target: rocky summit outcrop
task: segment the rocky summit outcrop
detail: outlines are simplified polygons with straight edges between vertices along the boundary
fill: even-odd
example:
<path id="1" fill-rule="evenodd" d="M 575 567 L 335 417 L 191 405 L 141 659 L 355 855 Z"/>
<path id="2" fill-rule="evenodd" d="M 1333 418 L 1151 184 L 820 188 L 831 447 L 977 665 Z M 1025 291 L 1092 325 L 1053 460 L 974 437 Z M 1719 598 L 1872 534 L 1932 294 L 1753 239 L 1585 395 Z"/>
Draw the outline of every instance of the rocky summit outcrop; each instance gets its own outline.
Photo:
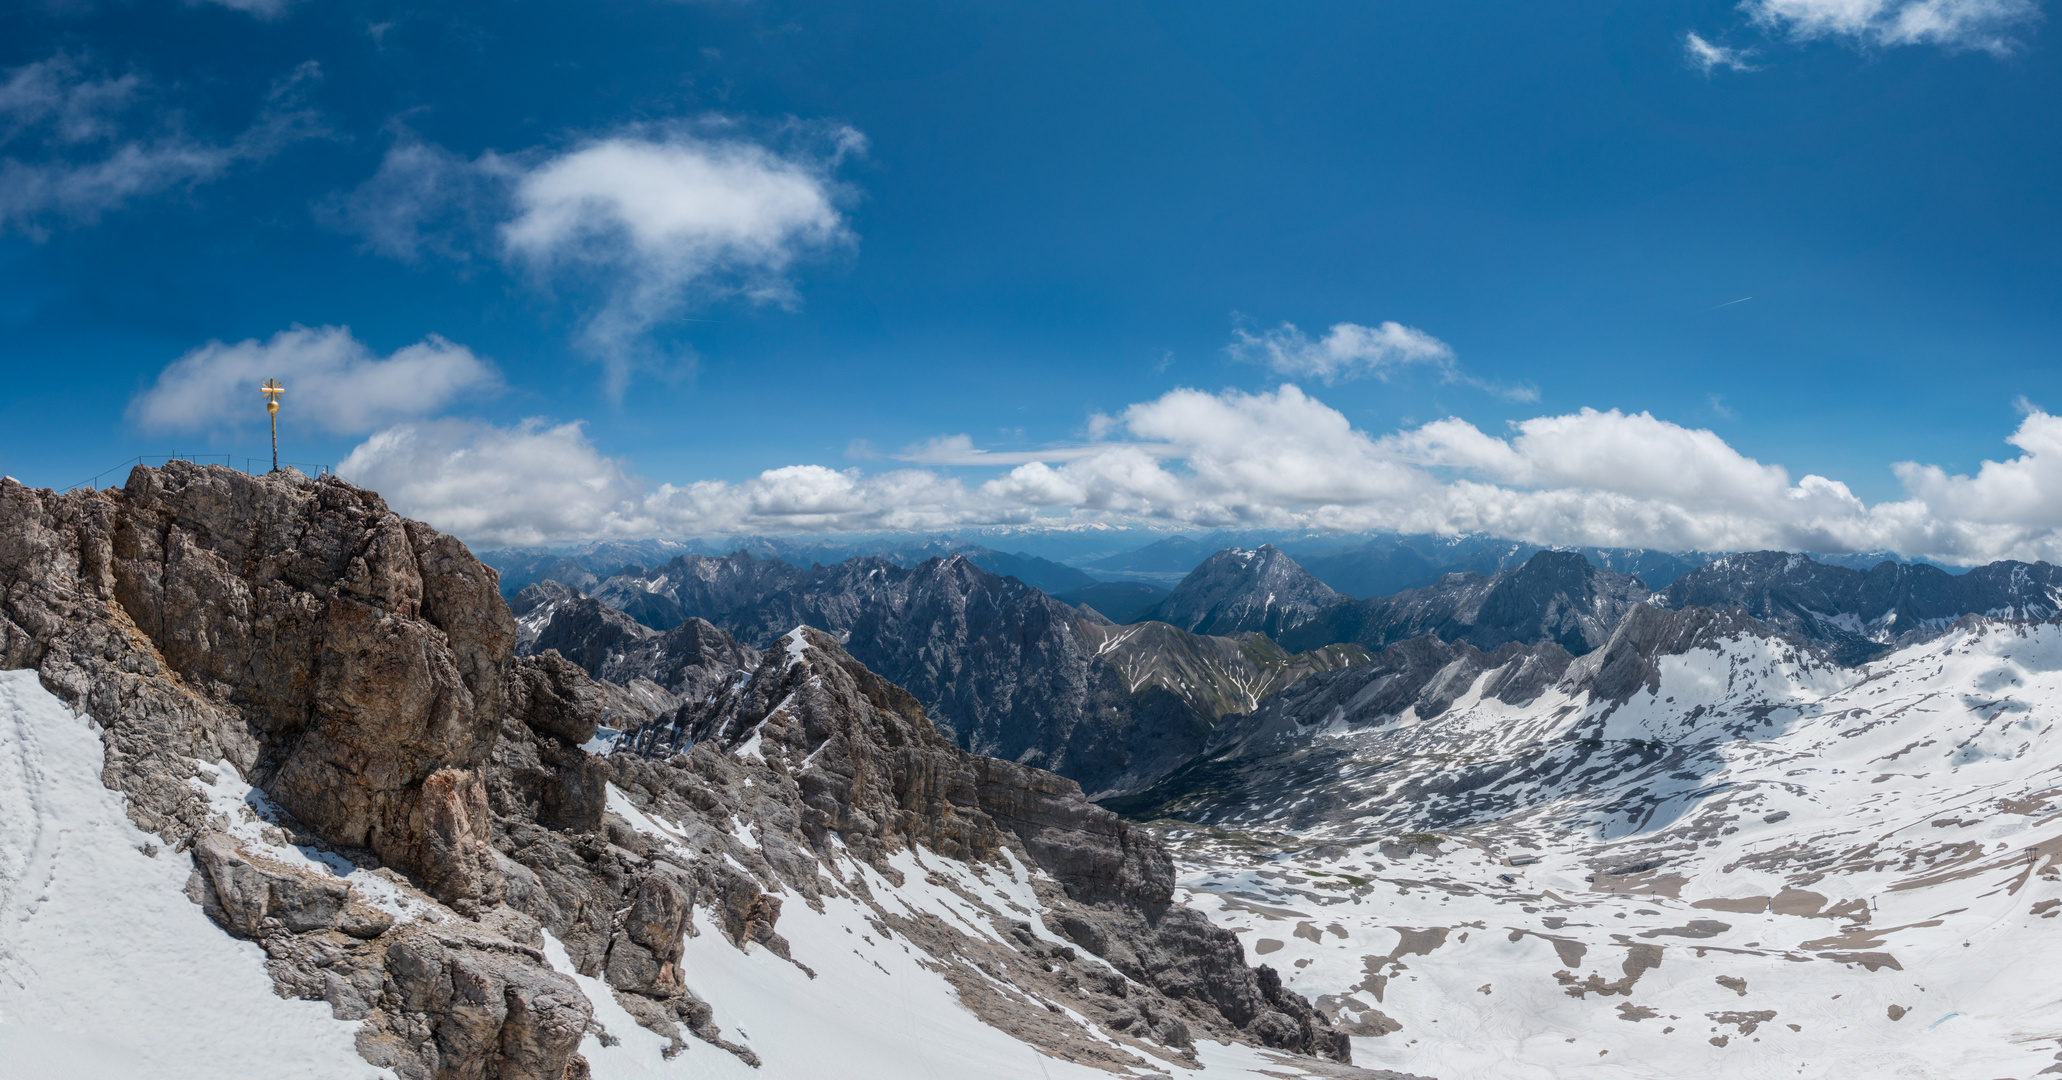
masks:
<path id="1" fill-rule="evenodd" d="M 535 692 L 564 674 L 514 660 L 515 624 L 497 595 L 495 577 L 452 538 L 392 514 L 374 493 L 289 472 L 260 480 L 228 469 L 173 463 L 162 469 L 137 468 L 124 488 L 59 495 L 0 481 L 0 668 L 35 667 L 45 686 L 104 726 L 105 784 L 125 794 L 135 821 L 196 858 L 195 894 L 229 931 L 264 942 L 281 988 L 330 1001 L 339 1014 L 368 1021 L 360 1040 L 369 1058 L 411 1077 L 561 1077 L 578 1073 L 576 1046 L 592 1015 L 588 1001 L 521 939 L 536 932 L 515 912 L 509 930 L 400 928 L 334 883 L 275 860 L 245 854 L 195 784 L 215 762 L 268 792 L 296 836 L 389 871 L 463 919 L 505 910 L 506 886 L 488 798 L 488 762 L 512 715 L 577 729 L 562 711 L 577 694 L 546 702 Z"/>
<path id="2" fill-rule="evenodd" d="M 927 955 L 982 1018 L 1043 1050 L 1115 1066 L 1186 1059 L 1197 1032 L 1345 1059 L 1347 1042 L 1267 971 L 1246 968 L 1238 940 L 1170 901 L 1174 881 L 1166 850 L 1047 772 L 967 754 L 937 733 L 917 701 L 814 631 L 798 630 L 762 656 L 701 627 L 702 660 L 676 669 L 681 700 L 661 722 L 620 710 L 621 692 L 552 647 L 518 656 L 523 629 L 499 597 L 495 575 L 452 538 L 393 514 L 373 492 L 288 471 L 264 477 L 179 462 L 135 471 L 124 488 L 56 494 L 0 479 L 0 667 L 36 669 L 45 687 L 101 724 L 107 785 L 125 795 L 133 820 L 194 861 L 187 894 L 229 933 L 258 943 L 280 994 L 327 1002 L 337 1018 L 359 1021 L 359 1052 L 407 1080 L 574 1080 L 589 1074 L 581 1048 L 616 1046 L 589 994 L 602 993 L 679 1053 L 689 1037 L 756 1064 L 756 1052 L 715 1022 L 723 1003 L 700 995 L 684 942 L 706 930 L 807 970 L 778 928 L 785 903 L 854 905 Z M 887 894 L 907 881 L 912 859 L 929 861 L 932 888 L 957 888 L 956 925 Z M 1036 902 L 1000 905 L 969 884 L 998 874 L 1036 890 Z M 591 610 L 618 632 L 617 648 L 581 658 L 604 669 L 651 643 Z M 1084 1022 L 1034 1002 L 1071 1000 Z M 617 741 L 600 730 L 605 717 L 631 729 Z M 741 680 L 697 681 L 724 664 Z M 983 911 L 993 933 L 964 922 Z"/>
<path id="3" fill-rule="evenodd" d="M 1255 632 L 1278 638 L 1286 630 L 1302 624 L 1344 599 L 1270 543 L 1253 550 L 1231 548 L 1214 553 L 1186 576 L 1152 617 L 1196 634 L 1221 635 Z"/>
<path id="4" fill-rule="evenodd" d="M 229 761 L 311 829 L 422 880 L 440 900 L 485 903 L 499 895 L 479 771 L 513 702 L 513 620 L 495 599 L 495 579 L 456 540 L 391 514 L 377 496 L 334 481 L 257 481 L 232 471 L 176 465 L 134 472 L 125 489 L 57 496 L 0 480 L 0 666 L 37 668 L 46 683 L 108 726 L 108 781 L 131 797 L 146 828 L 172 828 L 195 807 L 186 761 Z"/>

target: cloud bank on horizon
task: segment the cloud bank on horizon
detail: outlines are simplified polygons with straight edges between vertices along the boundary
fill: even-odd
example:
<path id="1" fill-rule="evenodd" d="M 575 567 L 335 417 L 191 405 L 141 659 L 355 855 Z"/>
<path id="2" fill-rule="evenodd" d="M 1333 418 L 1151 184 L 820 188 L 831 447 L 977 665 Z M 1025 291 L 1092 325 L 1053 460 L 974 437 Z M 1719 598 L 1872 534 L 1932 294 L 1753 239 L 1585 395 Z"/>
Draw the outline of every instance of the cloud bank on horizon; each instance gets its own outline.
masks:
<path id="1" fill-rule="evenodd" d="M 2010 558 L 2062 560 L 2062 418 L 2031 409 L 2008 440 L 2023 452 L 1965 477 L 1913 461 L 1893 464 L 1906 498 L 1868 506 L 1839 481 L 1752 460 L 1713 434 L 1640 413 L 1588 410 L 1522 420 L 1496 435 L 1455 417 L 1381 435 L 1355 428 L 1343 414 L 1290 383 L 1266 392 L 1177 390 L 1090 422 L 1098 438 L 974 481 L 929 467 L 872 472 L 798 463 L 744 480 L 646 484 L 627 463 L 599 452 L 579 423 L 500 426 L 452 419 L 397 424 L 375 433 L 337 467 L 346 479 L 381 491 L 395 508 L 481 545 L 528 545 L 596 539 L 955 529 L 991 525 L 1137 525 L 1494 534 L 1532 543 L 1683 550 L 1891 551 L 1959 564 Z M 939 444 L 972 448 L 959 436 Z"/>

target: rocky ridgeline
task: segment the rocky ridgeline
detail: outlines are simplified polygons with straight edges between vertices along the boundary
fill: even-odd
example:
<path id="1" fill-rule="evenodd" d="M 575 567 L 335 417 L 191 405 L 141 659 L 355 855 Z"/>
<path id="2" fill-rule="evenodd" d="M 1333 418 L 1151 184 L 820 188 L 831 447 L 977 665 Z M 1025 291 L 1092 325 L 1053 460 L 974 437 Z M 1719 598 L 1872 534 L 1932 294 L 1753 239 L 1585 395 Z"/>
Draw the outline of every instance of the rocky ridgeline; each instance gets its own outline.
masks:
<path id="1" fill-rule="evenodd" d="M 553 580 L 528 586 L 510 606 L 520 626 L 517 653 L 527 655 L 556 651 L 597 679 L 628 692 L 612 714 L 601 719 L 619 729 L 636 726 L 678 707 L 683 700 L 703 701 L 725 689 L 732 674 L 756 667 L 759 653 L 698 618 L 689 618 L 665 632 L 654 631 L 619 611 Z"/>
<path id="2" fill-rule="evenodd" d="M 1249 711 L 1261 695 L 1316 670 L 1356 662 L 1365 654 L 1351 647 L 1292 657 L 1265 639 L 1211 637 L 1164 626 L 1150 635 L 1117 626 L 1093 611 L 1069 606 L 1013 578 L 999 577 L 957 553 L 906 568 L 882 557 L 862 557 L 807 570 L 740 552 L 725 557 L 681 556 L 659 567 L 615 575 L 596 585 L 590 597 L 549 579 L 526 587 L 512 602 L 528 634 L 527 649 L 557 648 L 595 676 L 636 688 L 639 678 L 682 695 L 676 683 L 697 661 L 669 669 L 656 658 L 723 648 L 707 635 L 717 629 L 746 646 L 764 649 L 798 624 L 827 629 L 855 657 L 916 696 L 933 719 L 961 748 L 1057 771 L 1097 796 L 1142 788 L 1193 756 L 1225 715 Z M 695 636 L 702 644 L 682 648 L 645 645 L 658 633 Z"/>
<path id="3" fill-rule="evenodd" d="M 1284 554 L 1261 552 L 1225 551 L 1203 564 L 1168 597 L 1160 612 L 1178 625 L 1217 634 L 1265 632 L 1293 652 L 1346 642 L 1375 650 L 1426 635 L 1491 651 L 1507 643 L 1554 643 L 1575 656 L 1587 653 L 1609 640 L 1620 620 L 1637 607 L 1739 609 L 1776 630 L 1822 645 L 1843 664 L 1860 664 L 1901 646 L 1924 640 L 1966 615 L 2039 620 L 2062 614 L 2062 569 L 2045 563 L 1997 562 L 1954 576 L 1934 566 L 1885 562 L 1866 570 L 1830 565 L 1793 553 L 1759 552 L 1724 556 L 1688 571 L 1657 592 L 1632 575 L 1596 567 L 1579 551 L 1539 551 L 1518 565 L 1490 574 L 1450 572 L 1434 584 L 1363 600 L 1339 598 Z"/>
<path id="4" fill-rule="evenodd" d="M 258 942 L 281 994 L 326 1001 L 339 1018 L 361 1020 L 360 1053 L 412 1080 L 584 1077 L 581 1038 L 598 1028 L 589 998 L 546 960 L 549 933 L 582 976 L 603 978 L 619 1005 L 681 1049 L 692 1035 L 751 1060 L 750 1049 L 724 1042 L 680 957 L 698 910 L 735 945 L 790 955 L 777 928 L 784 897 L 812 904 L 831 892 L 858 898 L 955 977 L 969 1007 L 1023 1040 L 1081 1061 L 1179 1060 L 1199 1033 L 1345 1060 L 1348 1044 L 1266 969 L 1247 969 L 1237 940 L 1171 902 L 1172 870 L 1159 842 L 1088 803 L 1073 783 L 1036 769 L 968 754 L 937 733 L 917 701 L 820 634 L 802 630 L 761 655 L 700 626 L 656 643 L 593 609 L 623 654 L 647 658 L 648 689 L 603 683 L 556 650 L 517 655 L 525 630 L 498 596 L 495 576 L 455 540 L 391 513 L 377 496 L 333 478 L 263 477 L 178 462 L 134 471 L 124 488 L 59 495 L 0 480 L 0 668 L 35 668 L 47 688 L 103 725 L 106 785 L 125 794 L 134 821 L 195 861 L 189 893 L 229 932 Z M 1037 871 L 1045 927 L 1018 924 L 1008 946 L 881 906 L 866 873 L 899 882 L 896 854 L 920 848 L 976 868 L 1017 860 Z M 202 796 L 226 766 L 279 804 L 258 840 Z M 997 981 L 1076 1003 L 1104 1037 L 988 989 Z M 607 718 L 649 754 L 585 750 Z M 294 849 L 353 867 L 348 881 L 292 863 Z M 1101 962 L 1048 942 L 1058 934 Z"/>

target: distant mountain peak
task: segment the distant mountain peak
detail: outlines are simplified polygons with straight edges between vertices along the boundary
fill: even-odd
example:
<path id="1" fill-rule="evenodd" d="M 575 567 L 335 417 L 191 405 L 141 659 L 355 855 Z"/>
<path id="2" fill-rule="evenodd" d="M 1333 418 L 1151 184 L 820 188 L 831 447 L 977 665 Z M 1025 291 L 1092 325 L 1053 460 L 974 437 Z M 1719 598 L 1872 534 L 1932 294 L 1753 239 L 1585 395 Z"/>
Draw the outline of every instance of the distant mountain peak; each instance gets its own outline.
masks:
<path id="1" fill-rule="evenodd" d="M 1272 544 L 1265 544 L 1256 549 L 1226 548 L 1207 558 L 1186 577 L 1161 606 L 1157 618 L 1193 633 L 1220 635 L 1255 632 L 1275 637 L 1339 602 L 1341 597 Z"/>

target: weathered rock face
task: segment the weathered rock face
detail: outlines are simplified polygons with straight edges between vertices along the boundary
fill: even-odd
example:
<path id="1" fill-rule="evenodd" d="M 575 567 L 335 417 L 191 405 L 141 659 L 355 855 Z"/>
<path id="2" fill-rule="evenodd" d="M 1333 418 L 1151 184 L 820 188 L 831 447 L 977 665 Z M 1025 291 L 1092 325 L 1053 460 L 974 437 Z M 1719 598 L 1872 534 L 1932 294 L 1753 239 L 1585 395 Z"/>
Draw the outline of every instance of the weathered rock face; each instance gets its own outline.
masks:
<path id="1" fill-rule="evenodd" d="M 450 900 L 490 901 L 499 886 L 486 838 L 485 808 L 477 772 L 507 711 L 514 624 L 496 597 L 494 577 L 454 540 L 391 514 L 377 496 L 335 481 L 262 481 L 233 471 L 175 464 L 162 470 L 136 470 L 126 489 L 59 497 L 0 482 L 0 574 L 10 585 L 0 613 L 6 664 L 38 667 L 46 682 L 124 733 L 110 738 L 109 773 L 157 821 L 173 818 L 191 795 L 155 776 L 167 758 L 227 759 L 264 785 L 283 806 L 333 843 L 369 850 Z"/>

